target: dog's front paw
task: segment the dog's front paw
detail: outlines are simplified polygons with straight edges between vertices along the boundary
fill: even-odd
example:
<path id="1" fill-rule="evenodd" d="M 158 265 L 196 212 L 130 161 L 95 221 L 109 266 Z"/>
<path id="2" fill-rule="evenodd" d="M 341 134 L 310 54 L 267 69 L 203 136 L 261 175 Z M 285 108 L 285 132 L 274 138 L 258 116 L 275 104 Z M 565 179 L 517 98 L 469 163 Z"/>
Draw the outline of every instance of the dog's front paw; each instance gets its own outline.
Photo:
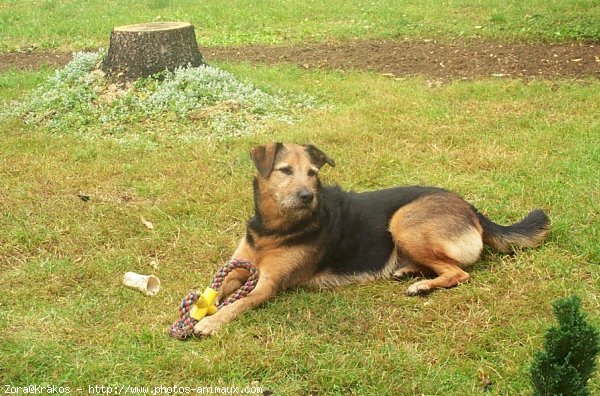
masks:
<path id="1" fill-rule="evenodd" d="M 197 336 L 209 336 L 213 335 L 222 327 L 222 323 L 214 316 L 207 316 L 194 325 L 194 334 Z"/>

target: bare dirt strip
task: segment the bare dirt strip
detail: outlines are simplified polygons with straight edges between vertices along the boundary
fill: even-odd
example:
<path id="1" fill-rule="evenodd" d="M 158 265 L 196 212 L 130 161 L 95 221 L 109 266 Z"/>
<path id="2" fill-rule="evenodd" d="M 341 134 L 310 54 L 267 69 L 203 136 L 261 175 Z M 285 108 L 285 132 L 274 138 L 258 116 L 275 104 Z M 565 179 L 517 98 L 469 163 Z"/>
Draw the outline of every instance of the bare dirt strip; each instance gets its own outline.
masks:
<path id="1" fill-rule="evenodd" d="M 350 40 L 340 42 L 307 44 L 286 46 L 203 47 L 201 51 L 207 63 L 217 60 L 236 61 L 264 64 L 294 64 L 307 69 L 318 68 L 340 70 L 371 71 L 395 77 L 422 76 L 431 79 L 445 81 L 461 79 L 478 79 L 491 77 L 556 79 L 560 78 L 583 79 L 591 77 L 600 79 L 600 43 L 565 43 L 555 44 L 533 43 L 501 43 L 485 41 L 459 41 L 451 43 L 441 43 L 434 40 L 403 40 L 399 41 L 385 40 Z M 58 68 L 72 59 L 69 52 L 54 52 L 32 51 L 32 52 L 0 54 L 0 72 L 11 69 L 33 70 L 45 65 Z"/>

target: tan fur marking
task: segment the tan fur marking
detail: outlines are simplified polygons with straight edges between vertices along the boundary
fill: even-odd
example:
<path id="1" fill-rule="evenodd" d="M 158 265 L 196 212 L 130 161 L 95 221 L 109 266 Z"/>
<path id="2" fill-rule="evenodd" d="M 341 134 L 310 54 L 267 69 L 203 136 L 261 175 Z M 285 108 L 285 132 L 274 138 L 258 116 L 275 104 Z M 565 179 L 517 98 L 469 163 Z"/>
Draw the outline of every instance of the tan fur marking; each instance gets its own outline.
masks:
<path id="1" fill-rule="evenodd" d="M 259 177 L 257 180 L 259 188 L 262 215 L 266 226 L 273 229 L 285 228 L 290 222 L 309 215 L 316 207 L 318 203 L 315 199 L 309 203 L 303 202 L 299 197 L 300 191 L 310 191 L 315 197 L 318 189 L 318 181 L 317 172 L 319 168 L 312 161 L 305 148 L 293 145 L 284 145 L 273 160 L 272 171 L 265 177 Z M 261 152 L 266 150 L 255 150 Z"/>

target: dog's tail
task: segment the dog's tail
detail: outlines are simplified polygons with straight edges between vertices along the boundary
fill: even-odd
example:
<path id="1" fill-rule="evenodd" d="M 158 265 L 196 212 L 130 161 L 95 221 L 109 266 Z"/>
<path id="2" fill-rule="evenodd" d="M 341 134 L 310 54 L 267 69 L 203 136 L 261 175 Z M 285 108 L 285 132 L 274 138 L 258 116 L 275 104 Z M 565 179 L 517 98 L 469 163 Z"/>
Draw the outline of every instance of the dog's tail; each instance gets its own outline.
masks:
<path id="1" fill-rule="evenodd" d="M 535 209 L 519 222 L 508 226 L 503 226 L 495 223 L 483 215 L 477 212 L 478 217 L 483 230 L 482 238 L 484 243 L 502 252 L 508 253 L 512 252 L 517 248 L 529 248 L 534 247 L 543 241 L 550 229 L 550 221 L 547 215 L 540 209 Z"/>

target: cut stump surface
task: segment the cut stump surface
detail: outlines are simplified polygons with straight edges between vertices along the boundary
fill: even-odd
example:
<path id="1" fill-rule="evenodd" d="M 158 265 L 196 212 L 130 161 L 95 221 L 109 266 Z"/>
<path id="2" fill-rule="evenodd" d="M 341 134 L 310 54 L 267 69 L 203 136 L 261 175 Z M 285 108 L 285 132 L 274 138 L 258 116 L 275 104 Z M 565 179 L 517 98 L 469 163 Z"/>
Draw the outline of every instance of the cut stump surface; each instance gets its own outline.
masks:
<path id="1" fill-rule="evenodd" d="M 115 27 L 111 33 L 109 49 L 102 65 L 103 70 L 108 76 L 119 80 L 132 81 L 166 70 L 172 71 L 179 67 L 191 66 L 196 67 L 203 64 L 203 60 L 197 44 L 193 25 L 186 22 L 158 22 Z"/>

